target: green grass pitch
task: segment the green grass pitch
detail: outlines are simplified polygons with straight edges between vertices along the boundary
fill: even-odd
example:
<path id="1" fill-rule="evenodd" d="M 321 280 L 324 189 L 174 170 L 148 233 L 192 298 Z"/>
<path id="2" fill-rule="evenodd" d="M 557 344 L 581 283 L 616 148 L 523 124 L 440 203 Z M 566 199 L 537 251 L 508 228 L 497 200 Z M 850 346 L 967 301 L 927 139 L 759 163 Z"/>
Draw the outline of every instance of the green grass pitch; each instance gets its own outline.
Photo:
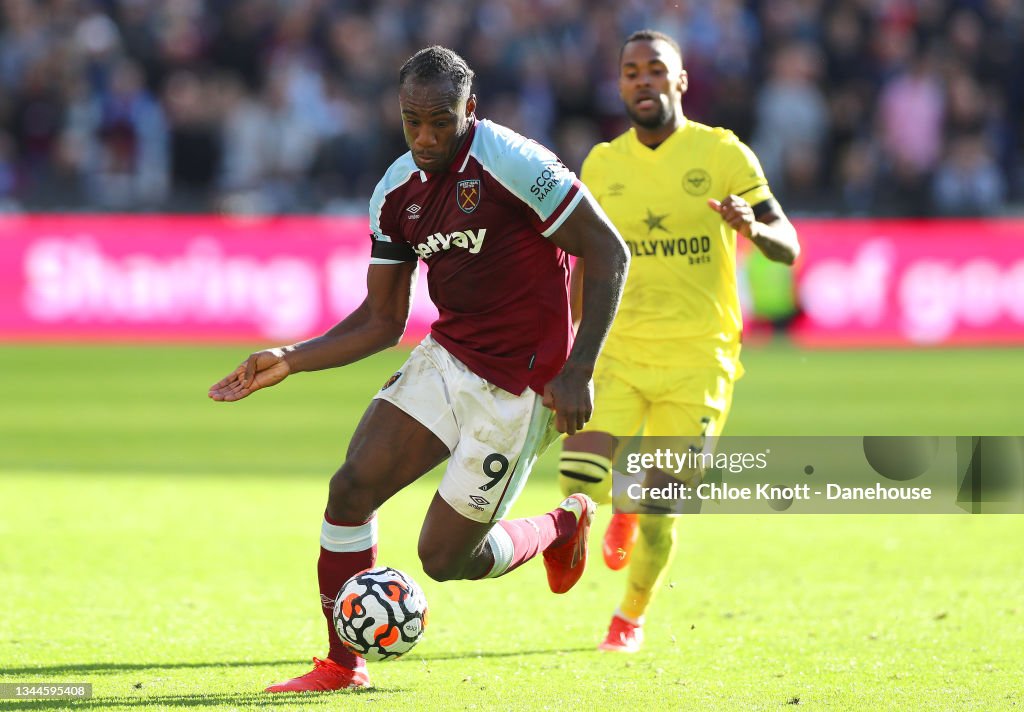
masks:
<path id="1" fill-rule="evenodd" d="M 375 686 L 371 691 L 271 698 L 258 692 L 268 683 L 307 671 L 310 657 L 326 653 L 315 576 L 319 524 L 329 476 L 341 461 L 348 437 L 372 392 L 402 363 L 399 350 L 335 372 L 295 376 L 281 387 L 233 405 L 207 401 L 205 388 L 239 361 L 246 349 L 194 347 L 4 347 L 0 352 L 4 386 L 0 414 L 0 682 L 92 682 L 95 697 L 85 702 L 0 701 L 0 709 L 339 709 L 384 706 L 399 709 L 741 709 L 1002 710 L 1023 706 L 1024 640 L 1024 518 L 1017 516 L 702 516 L 680 522 L 680 547 L 666 587 L 651 608 L 644 652 L 628 658 L 594 651 L 625 585 L 623 574 L 606 570 L 597 555 L 579 586 L 564 597 L 550 595 L 537 561 L 498 581 L 435 583 L 424 577 L 415 554 L 415 539 L 437 475 L 403 492 L 382 509 L 379 561 L 409 571 L 425 588 L 432 612 L 425 641 L 402 660 L 370 666 Z M 812 352 L 777 345 L 748 349 L 728 431 L 732 434 L 1024 434 L 1024 352 L 1017 350 Z M 537 514 L 558 502 L 552 450 L 542 460 L 513 515 Z M 609 514 L 603 511 L 594 529 L 595 542 Z"/>

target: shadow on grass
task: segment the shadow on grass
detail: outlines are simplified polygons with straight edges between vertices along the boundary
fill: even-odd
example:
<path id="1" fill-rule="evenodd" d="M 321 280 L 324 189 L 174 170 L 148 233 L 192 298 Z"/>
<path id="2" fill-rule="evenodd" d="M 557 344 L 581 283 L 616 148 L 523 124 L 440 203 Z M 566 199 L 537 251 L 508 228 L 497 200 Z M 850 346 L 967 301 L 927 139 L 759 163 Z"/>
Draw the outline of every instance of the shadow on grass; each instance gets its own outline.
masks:
<path id="1" fill-rule="evenodd" d="M 308 659 L 280 659 L 278 660 L 256 660 L 201 662 L 158 662 L 136 663 L 104 662 L 79 664 L 71 663 L 41 666 L 24 666 L 19 668 L 1 667 L 0 672 L 4 675 L 31 675 L 35 674 L 60 675 L 75 675 L 79 673 L 95 673 L 100 674 L 117 673 L 138 670 L 183 669 L 200 668 L 277 666 L 308 664 Z"/>
<path id="2" fill-rule="evenodd" d="M 333 708 L 345 697 L 358 696 L 366 702 L 374 701 L 375 695 L 385 699 L 396 694 L 403 694 L 407 691 L 398 687 L 375 687 L 323 693 L 279 693 L 274 695 L 257 692 L 222 694 L 110 696 L 96 697 L 86 700 L 25 700 L 0 702 L 0 710 L 75 709 L 105 709 L 123 707 L 194 708 L 227 706 L 234 709 L 244 706 L 273 708 L 285 704 L 331 704 Z"/>
<path id="3" fill-rule="evenodd" d="M 84 673 L 113 674 L 134 671 L 150 671 L 178 669 L 256 667 L 271 666 L 301 666 L 309 663 L 308 658 L 295 659 L 223 661 L 199 662 L 166 662 L 130 663 L 106 662 L 77 664 L 73 663 L 39 666 L 6 667 L 0 668 L 0 673 L 6 676 L 21 675 L 45 675 L 80 676 Z M 589 647 L 575 647 L 577 648 L 524 650 L 443 652 L 421 654 L 413 653 L 386 664 L 425 662 L 434 662 L 480 658 L 510 658 L 526 656 L 594 652 L 595 648 Z"/>
<path id="4" fill-rule="evenodd" d="M 393 661 L 394 664 L 407 663 L 413 663 L 421 661 L 428 662 L 482 658 L 507 658 L 540 655 L 551 655 L 587 652 L 597 652 L 596 646 L 590 647 L 560 648 L 529 650 L 492 651 L 465 651 L 449 653 L 441 652 L 434 654 L 429 653 L 423 654 L 412 653 L 406 656 Z"/>

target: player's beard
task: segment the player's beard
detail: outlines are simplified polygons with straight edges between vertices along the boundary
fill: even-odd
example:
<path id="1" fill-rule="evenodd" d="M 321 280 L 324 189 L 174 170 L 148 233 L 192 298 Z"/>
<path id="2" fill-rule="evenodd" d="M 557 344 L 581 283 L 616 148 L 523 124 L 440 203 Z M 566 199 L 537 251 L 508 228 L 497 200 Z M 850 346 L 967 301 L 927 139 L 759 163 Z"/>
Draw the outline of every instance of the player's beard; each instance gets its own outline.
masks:
<path id="1" fill-rule="evenodd" d="M 658 129 L 668 124 L 672 118 L 671 108 L 663 102 L 659 102 L 658 111 L 652 115 L 642 116 L 637 114 L 634 107 L 627 105 L 626 110 L 631 121 L 635 124 L 645 129 Z"/>

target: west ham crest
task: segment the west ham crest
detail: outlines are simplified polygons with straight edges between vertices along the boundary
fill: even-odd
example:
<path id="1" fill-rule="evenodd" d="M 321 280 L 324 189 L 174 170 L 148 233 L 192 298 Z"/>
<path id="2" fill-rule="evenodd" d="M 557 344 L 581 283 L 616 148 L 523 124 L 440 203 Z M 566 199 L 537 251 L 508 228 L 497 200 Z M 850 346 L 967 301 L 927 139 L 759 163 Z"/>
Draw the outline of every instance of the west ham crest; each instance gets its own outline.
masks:
<path id="1" fill-rule="evenodd" d="M 456 187 L 456 197 L 459 208 L 465 213 L 473 213 L 480 203 L 481 191 L 481 183 L 479 179 L 459 181 Z"/>

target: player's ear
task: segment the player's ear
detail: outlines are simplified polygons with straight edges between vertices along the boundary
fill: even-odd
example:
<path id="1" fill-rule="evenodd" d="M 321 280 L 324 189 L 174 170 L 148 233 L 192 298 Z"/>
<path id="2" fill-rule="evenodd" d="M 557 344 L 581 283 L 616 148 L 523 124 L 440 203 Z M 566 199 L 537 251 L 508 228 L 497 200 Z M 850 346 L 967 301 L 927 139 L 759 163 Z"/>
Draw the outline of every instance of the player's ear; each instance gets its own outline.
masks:
<path id="1" fill-rule="evenodd" d="M 686 93 L 688 88 L 688 74 L 685 69 L 681 69 L 679 77 L 679 84 L 680 94 L 682 95 Z"/>
<path id="2" fill-rule="evenodd" d="M 466 116 L 467 118 L 473 114 L 477 105 L 477 99 L 475 94 L 471 94 L 467 101 L 466 106 Z"/>

